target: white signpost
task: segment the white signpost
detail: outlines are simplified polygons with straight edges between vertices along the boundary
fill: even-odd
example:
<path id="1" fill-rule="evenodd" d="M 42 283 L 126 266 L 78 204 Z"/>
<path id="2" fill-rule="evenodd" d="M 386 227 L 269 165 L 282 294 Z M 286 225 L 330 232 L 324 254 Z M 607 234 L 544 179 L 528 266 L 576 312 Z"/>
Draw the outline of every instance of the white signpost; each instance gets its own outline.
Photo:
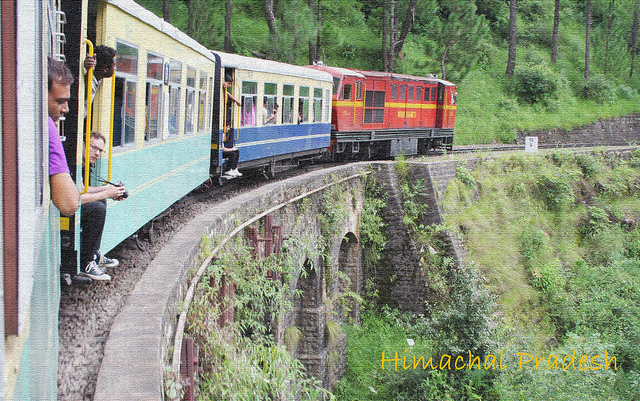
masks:
<path id="1" fill-rule="evenodd" d="M 538 137 L 527 136 L 526 138 L 525 136 L 525 152 L 530 153 L 536 153 L 538 150 Z"/>

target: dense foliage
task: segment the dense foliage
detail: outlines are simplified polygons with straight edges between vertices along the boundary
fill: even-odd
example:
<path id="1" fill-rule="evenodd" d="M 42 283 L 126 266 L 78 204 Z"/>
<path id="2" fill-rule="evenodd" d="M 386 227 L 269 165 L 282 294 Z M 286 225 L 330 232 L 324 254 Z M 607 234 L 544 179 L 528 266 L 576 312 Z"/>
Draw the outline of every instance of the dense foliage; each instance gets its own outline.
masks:
<path id="1" fill-rule="evenodd" d="M 432 228 L 409 224 L 418 242 L 436 250 L 423 265 L 429 272 L 440 272 L 442 280 L 431 288 L 433 296 L 426 300 L 424 314 L 410 316 L 385 308 L 368 307 L 361 326 L 348 326 L 348 372 L 335 393 L 339 399 L 419 399 L 468 400 L 479 399 L 524 400 L 536 399 L 635 400 L 640 396 L 640 306 L 640 151 L 627 157 L 607 153 L 579 154 L 559 152 L 543 156 L 518 155 L 501 159 L 483 159 L 473 172 L 461 167 L 447 190 L 444 208 L 447 226 L 454 227 L 466 240 L 468 268 L 457 268 L 445 257 L 441 257 Z M 422 187 L 400 178 L 408 183 L 402 193 L 410 211 Z M 447 364 L 446 355 L 451 356 L 451 367 Z"/>

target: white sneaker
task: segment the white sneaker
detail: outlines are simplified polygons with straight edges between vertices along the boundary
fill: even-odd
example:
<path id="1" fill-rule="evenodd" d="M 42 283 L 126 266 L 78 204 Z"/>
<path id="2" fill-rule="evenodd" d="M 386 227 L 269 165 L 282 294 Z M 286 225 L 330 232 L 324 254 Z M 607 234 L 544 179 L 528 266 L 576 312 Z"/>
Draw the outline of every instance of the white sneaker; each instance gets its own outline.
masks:
<path id="1" fill-rule="evenodd" d="M 227 172 L 227 174 L 238 177 L 241 177 L 242 175 L 243 174 L 239 172 L 237 168 L 232 170 L 231 170 Z"/>
<path id="2" fill-rule="evenodd" d="M 101 281 L 111 281 L 111 276 L 101 271 L 96 262 L 95 261 L 91 261 L 80 274 L 80 275 L 91 278 L 91 279 Z"/>
<path id="3" fill-rule="evenodd" d="M 107 268 L 117 267 L 120 264 L 118 260 L 109 258 L 100 253 L 98 253 L 97 261 L 98 265 L 103 271 Z"/>

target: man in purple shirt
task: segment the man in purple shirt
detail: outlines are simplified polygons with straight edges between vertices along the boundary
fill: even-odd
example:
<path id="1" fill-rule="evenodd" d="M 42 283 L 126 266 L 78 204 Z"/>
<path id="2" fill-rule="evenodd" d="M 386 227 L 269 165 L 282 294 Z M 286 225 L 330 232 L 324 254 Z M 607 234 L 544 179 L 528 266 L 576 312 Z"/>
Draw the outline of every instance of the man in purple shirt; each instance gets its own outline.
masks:
<path id="1" fill-rule="evenodd" d="M 52 201 L 62 214 L 69 216 L 75 213 L 79 205 L 79 192 L 70 174 L 60 136 L 56 124 L 62 115 L 69 111 L 68 104 L 70 97 L 70 87 L 73 82 L 73 77 L 69 69 L 62 62 L 49 58 L 48 63 L 48 107 L 49 121 L 48 125 L 49 135 L 49 176 Z"/>
<path id="2" fill-rule="evenodd" d="M 59 61 L 49 58 L 48 63 L 48 106 L 49 162 L 49 174 L 51 198 L 54 205 L 60 210 L 61 214 L 69 216 L 73 215 L 79 207 L 80 197 L 77 187 L 71 177 L 64 150 L 56 123 L 60 120 L 63 114 L 69 112 L 68 103 L 70 96 L 70 87 L 73 82 L 73 77 L 67 66 Z M 71 273 L 64 273 L 63 278 L 67 284 L 84 285 L 91 284 L 92 279 Z"/>

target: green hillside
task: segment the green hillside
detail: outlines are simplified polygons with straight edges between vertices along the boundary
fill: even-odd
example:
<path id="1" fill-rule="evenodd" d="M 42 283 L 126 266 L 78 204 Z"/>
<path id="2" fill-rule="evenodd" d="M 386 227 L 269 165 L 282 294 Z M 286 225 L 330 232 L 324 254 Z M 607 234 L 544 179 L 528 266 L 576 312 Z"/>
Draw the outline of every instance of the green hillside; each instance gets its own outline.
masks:
<path id="1" fill-rule="evenodd" d="M 551 63 L 551 53 L 554 6 L 553 0 L 522 0 L 518 2 L 516 65 L 513 78 L 506 78 L 509 29 L 509 2 L 497 0 L 421 0 L 416 2 L 415 12 L 401 50 L 395 60 L 394 71 L 416 75 L 434 73 L 458 85 L 458 114 L 455 144 L 514 142 L 516 128 L 526 130 L 557 127 L 572 128 L 603 118 L 623 115 L 640 110 L 638 61 L 631 76 L 634 11 L 638 0 L 592 0 L 589 80 L 585 81 L 586 0 L 561 0 L 556 63 Z M 309 42 L 316 44 L 318 40 L 317 3 L 321 4 L 320 46 L 317 58 L 329 65 L 383 71 L 382 37 L 384 8 L 382 0 L 313 0 L 313 12 L 307 0 L 274 0 L 274 33 L 270 32 L 265 16 L 265 0 L 231 0 L 231 51 L 242 55 L 267 57 L 276 60 L 302 65 L 309 63 Z M 170 0 L 170 22 L 211 49 L 224 50 L 225 24 L 225 2 L 221 0 Z M 397 0 L 395 8 L 398 31 L 402 29 L 410 0 Z M 142 5 L 162 17 L 162 0 L 137 0 Z"/>

